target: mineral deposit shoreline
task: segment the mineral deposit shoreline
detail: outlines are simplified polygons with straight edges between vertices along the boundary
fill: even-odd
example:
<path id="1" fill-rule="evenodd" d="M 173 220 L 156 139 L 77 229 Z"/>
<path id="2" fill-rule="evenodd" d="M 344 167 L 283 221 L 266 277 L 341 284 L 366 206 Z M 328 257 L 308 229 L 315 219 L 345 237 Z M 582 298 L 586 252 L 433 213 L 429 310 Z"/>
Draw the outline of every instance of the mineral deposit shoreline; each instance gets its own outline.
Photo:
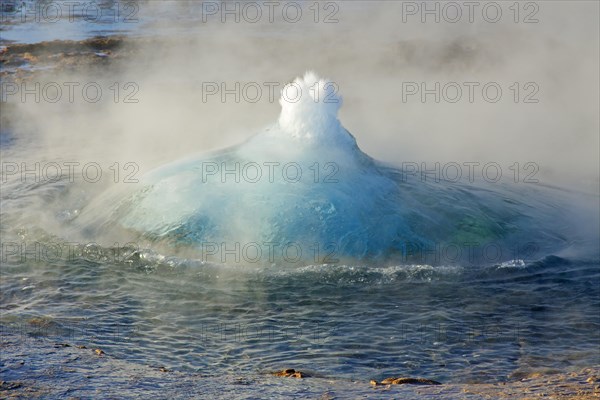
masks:
<path id="1" fill-rule="evenodd" d="M 443 382 L 434 385 L 422 384 L 395 385 L 370 382 L 369 376 L 352 380 L 312 372 L 289 374 L 274 371 L 258 371 L 252 374 L 227 374 L 193 373 L 177 371 L 165 366 L 140 364 L 121 359 L 95 346 L 56 341 L 45 337 L 27 337 L 4 330 L 0 339 L 0 398 L 54 399 L 63 398 L 75 399 L 95 397 L 110 398 L 161 398 L 167 396 L 171 398 L 202 397 L 231 398 L 252 393 L 258 398 L 282 398 L 289 397 L 332 399 L 399 396 L 403 398 L 494 399 L 536 399 L 541 397 L 551 399 L 600 399 L 600 365 L 571 371 L 551 372 L 535 371 L 517 376 L 506 382 L 467 384 L 463 383 Z M 406 377 L 405 382 L 424 380 Z"/>

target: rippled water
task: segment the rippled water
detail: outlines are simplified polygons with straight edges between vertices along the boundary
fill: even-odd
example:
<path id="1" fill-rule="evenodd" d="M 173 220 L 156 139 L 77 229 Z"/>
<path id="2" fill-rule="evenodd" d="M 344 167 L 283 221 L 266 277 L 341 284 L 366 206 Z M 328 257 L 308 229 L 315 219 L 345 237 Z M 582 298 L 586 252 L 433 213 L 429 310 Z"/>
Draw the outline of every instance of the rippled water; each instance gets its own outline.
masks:
<path id="1" fill-rule="evenodd" d="M 9 255 L 2 268 L 2 328 L 46 335 L 87 345 L 93 343 L 118 358 L 143 364 L 160 365 L 179 371 L 193 371 L 211 375 L 263 372 L 291 366 L 321 375 L 351 379 L 380 378 L 390 375 L 419 375 L 446 382 L 500 381 L 517 371 L 545 368 L 563 369 L 600 362 L 597 350 L 600 328 L 599 268 L 597 262 L 550 257 L 524 265 L 502 265 L 482 268 L 411 266 L 380 267 L 310 266 L 295 268 L 265 268 L 213 266 L 195 262 L 176 262 L 150 254 L 127 253 L 121 249 L 118 262 L 111 261 L 113 251 L 107 250 L 108 260 L 90 261 L 98 255 L 53 262 L 17 262 Z M 43 328 L 28 323 L 32 318 L 48 319 Z"/>
<path id="2" fill-rule="evenodd" d="M 3 181 L 1 194 L 2 242 L 0 285 L 0 327 L 4 339 L 48 338 L 52 341 L 102 348 L 112 359 L 135 366 L 163 366 L 174 372 L 180 384 L 202 394 L 217 393 L 240 376 L 249 378 L 242 390 L 230 390 L 229 396 L 312 397 L 342 383 L 348 393 L 367 396 L 368 390 L 351 384 L 391 376 L 423 377 L 447 383 L 508 381 L 521 373 L 540 370 L 568 370 L 600 364 L 600 268 L 597 243 L 578 243 L 577 227 L 563 230 L 559 220 L 565 217 L 554 199 L 569 205 L 568 196 L 580 196 L 549 188 L 543 202 L 527 202 L 531 193 L 521 188 L 502 188 L 505 198 L 475 186 L 422 186 L 410 193 L 407 184 L 401 185 L 412 209 L 440 211 L 427 223 L 430 214 L 419 214 L 419 230 L 426 233 L 444 217 L 451 220 L 465 212 L 464 232 L 482 235 L 461 238 L 486 242 L 496 220 L 506 222 L 508 214 L 526 228 L 525 237 L 518 237 L 517 244 L 543 243 L 547 246 L 517 251 L 519 256 L 492 262 L 355 263 L 306 265 L 216 265 L 197 258 L 171 254 L 151 245 L 105 247 L 72 242 L 62 229 L 51 229 L 71 220 L 79 212 L 72 193 L 81 187 L 63 182 L 44 183 Z M 132 28 L 121 23 L 53 31 L 56 37 L 47 37 L 48 26 L 26 34 L 29 25 L 16 23 L 3 32 L 4 39 L 27 42 L 55 38 L 79 39 L 100 33 L 118 33 Z M 266 373 L 289 367 L 311 373 L 318 379 L 271 384 Z M 147 389 L 144 384 L 119 381 L 114 371 L 103 378 L 133 393 Z M 5 155 L 19 139 L 3 131 L 0 140 Z M 2 377 L 16 378 L 21 373 L 2 363 Z M 534 214 L 553 224 L 554 230 L 538 227 Z M 485 230 L 475 223 L 492 215 Z M 506 215 L 489 211 L 516 209 Z M 438 201 L 453 206 L 436 209 Z M 83 203 L 92 196 L 82 192 Z M 443 234 L 441 222 L 435 233 Z"/>
<path id="3" fill-rule="evenodd" d="M 1 326 L 4 337 L 47 338 L 53 342 L 102 348 L 116 362 L 127 362 L 126 366 L 112 366 L 127 371 L 143 366 L 164 367 L 177 374 L 166 377 L 165 385 L 181 381 L 203 394 L 228 392 L 231 383 L 231 395 L 284 397 L 292 395 L 311 398 L 341 385 L 340 392 L 369 396 L 368 380 L 396 376 L 424 377 L 446 383 L 501 382 L 532 371 L 566 371 L 600 363 L 598 344 L 600 340 L 600 270 L 597 258 L 533 253 L 529 259 L 484 264 L 472 263 L 335 265 L 271 266 L 216 264 L 160 253 L 151 248 L 122 246 L 110 247 L 72 243 L 47 229 L 51 225 L 42 216 L 48 213 L 60 218 L 67 211 L 58 206 L 72 185 L 62 182 L 40 184 L 11 182 L 2 193 L 2 271 L 0 283 Z M 299 387 L 295 382 L 264 384 L 269 372 L 291 367 L 316 376 Z M 147 393 L 148 388 L 142 383 L 121 383 L 127 393 Z M 19 379 L 23 373 L 4 364 L 3 374 L 6 379 Z M 108 371 L 100 381 L 119 383 L 119 375 Z M 238 378 L 250 379 L 240 390 Z M 38 210 L 40 200 L 47 204 L 46 211 Z"/>

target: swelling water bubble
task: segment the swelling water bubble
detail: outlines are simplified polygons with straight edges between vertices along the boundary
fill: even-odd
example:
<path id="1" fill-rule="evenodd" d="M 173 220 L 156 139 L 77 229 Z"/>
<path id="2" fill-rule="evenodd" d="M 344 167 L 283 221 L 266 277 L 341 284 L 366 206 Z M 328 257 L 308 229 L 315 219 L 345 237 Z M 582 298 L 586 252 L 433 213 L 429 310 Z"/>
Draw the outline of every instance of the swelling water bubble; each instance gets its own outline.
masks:
<path id="1" fill-rule="evenodd" d="M 76 222 L 96 235 L 113 234 L 116 228 L 136 233 L 157 246 L 166 246 L 172 250 L 184 248 L 194 250 L 203 260 L 227 263 L 323 263 L 350 260 L 397 260 L 403 262 L 414 260 L 441 263 L 496 263 L 517 258 L 514 251 L 534 236 L 531 221 L 536 221 L 536 232 L 554 229 L 554 211 L 551 204 L 545 204 L 540 194 L 532 192 L 524 194 L 498 183 L 501 173 L 500 164 L 482 166 L 487 181 L 495 184 L 493 189 L 473 186 L 470 173 L 468 182 L 421 179 L 407 179 L 407 172 L 376 161 L 360 150 L 354 137 L 341 124 L 337 114 L 342 104 L 338 85 L 309 72 L 283 87 L 280 100 L 281 112 L 277 122 L 240 145 L 212 153 L 189 157 L 155 169 L 140 178 L 140 185 L 108 191 L 83 210 Z M 553 237 L 539 245 L 540 251 L 549 246 L 555 248 L 566 245 L 561 239 Z M 537 202 L 535 216 L 521 209 L 533 201 Z M 263 244 L 279 245 L 278 251 L 263 251 Z M 335 244 L 334 257 L 322 254 Z M 329 168 L 330 174 L 323 178 L 323 167 Z M 414 168 L 415 177 L 419 165 L 403 164 Z M 316 258 L 314 248 L 324 250 Z M 262 175 L 262 167 L 268 168 L 268 174 Z M 476 253 L 473 246 L 482 247 Z"/>

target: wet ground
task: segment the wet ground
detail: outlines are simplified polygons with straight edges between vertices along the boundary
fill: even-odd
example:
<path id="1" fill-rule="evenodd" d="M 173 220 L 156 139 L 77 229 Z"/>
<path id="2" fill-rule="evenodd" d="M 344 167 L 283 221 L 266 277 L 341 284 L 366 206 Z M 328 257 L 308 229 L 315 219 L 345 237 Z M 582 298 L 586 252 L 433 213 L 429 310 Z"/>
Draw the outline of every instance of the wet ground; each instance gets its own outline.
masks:
<path id="1" fill-rule="evenodd" d="M 324 399 L 397 398 L 410 399 L 414 398 L 481 399 L 536 399 L 541 398 L 582 400 L 600 398 L 600 366 L 586 368 L 570 373 L 562 373 L 558 371 L 542 371 L 525 374 L 510 382 L 485 384 L 445 384 L 432 386 L 414 385 L 372 385 L 368 378 L 353 380 L 341 379 L 335 376 L 279 377 L 267 372 L 259 374 L 230 374 L 221 376 L 185 373 L 170 370 L 160 365 L 146 365 L 133 363 L 122 360 L 93 346 L 79 345 L 53 341 L 49 338 L 30 336 L 2 331 L 0 346 L 2 352 L 0 394 L 1 398 L 44 399 L 78 399 L 94 397 L 111 398 L 178 398 L 201 397 L 224 398 L 305 398 Z"/>

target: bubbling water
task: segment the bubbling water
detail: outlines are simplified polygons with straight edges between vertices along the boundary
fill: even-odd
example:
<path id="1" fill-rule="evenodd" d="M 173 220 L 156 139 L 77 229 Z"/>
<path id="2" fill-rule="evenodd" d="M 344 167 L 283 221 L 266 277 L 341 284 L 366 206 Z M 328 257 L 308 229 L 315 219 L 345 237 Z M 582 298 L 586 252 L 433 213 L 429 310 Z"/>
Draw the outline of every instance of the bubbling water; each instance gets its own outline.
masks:
<path id="1" fill-rule="evenodd" d="M 291 136 L 304 143 L 311 142 L 328 142 L 334 145 L 341 145 L 345 143 L 355 144 L 354 140 L 342 127 L 337 115 L 342 103 L 342 98 L 337 93 L 337 85 L 333 82 L 324 79 L 320 79 L 312 72 L 307 72 L 303 78 L 298 78 L 284 87 L 280 100 L 281 112 L 279 119 L 280 132 Z M 294 93 L 293 97 L 290 92 Z"/>
<path id="2" fill-rule="evenodd" d="M 333 82 L 309 72 L 284 87 L 280 101 L 282 108 L 279 121 L 242 144 L 213 153 L 196 156 L 160 167 L 144 176 L 140 186 L 125 193 L 110 191 L 85 210 L 79 221 L 96 235 L 120 229 L 138 240 L 142 238 L 155 246 L 190 250 L 211 261 L 276 263 L 280 262 L 335 263 L 345 260 L 388 260 L 424 254 L 414 249 L 439 249 L 451 243 L 484 245 L 492 242 L 501 248 L 518 246 L 542 230 L 545 244 L 554 249 L 562 240 L 546 222 L 555 220 L 556 208 L 537 200 L 534 208 L 529 203 L 530 192 L 526 194 L 500 185 L 493 188 L 470 187 L 460 183 L 406 182 L 400 170 L 378 163 L 359 149 L 355 139 L 342 125 L 337 116 L 342 101 Z M 512 260 L 514 252 L 506 251 L 496 261 Z M 532 222 L 538 223 L 536 232 L 532 228 Z"/>

